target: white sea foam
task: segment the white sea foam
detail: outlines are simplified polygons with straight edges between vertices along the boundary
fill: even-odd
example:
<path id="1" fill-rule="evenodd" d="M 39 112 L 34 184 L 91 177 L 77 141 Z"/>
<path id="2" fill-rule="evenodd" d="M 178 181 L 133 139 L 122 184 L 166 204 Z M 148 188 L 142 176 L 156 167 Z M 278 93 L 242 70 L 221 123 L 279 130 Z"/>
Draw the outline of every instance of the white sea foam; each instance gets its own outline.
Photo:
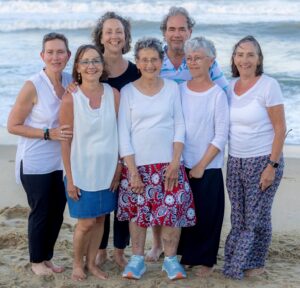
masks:
<path id="1" fill-rule="evenodd" d="M 39 57 L 42 35 L 46 32 L 40 30 L 68 30 L 62 32 L 68 37 L 73 55 L 79 45 L 90 42 L 90 33 L 95 24 L 95 20 L 106 11 L 114 11 L 133 20 L 133 45 L 136 40 L 144 35 L 154 35 L 160 38 L 162 37 L 158 27 L 163 16 L 172 5 L 185 7 L 200 25 L 194 28 L 193 35 L 205 35 L 215 42 L 218 52 L 218 61 L 227 77 L 230 78 L 230 66 L 229 61 L 233 44 L 242 37 L 252 33 L 259 41 L 262 46 L 264 57 L 264 71 L 279 80 L 284 95 L 287 123 L 288 128 L 293 128 L 287 139 L 287 143 L 300 144 L 300 92 L 299 88 L 300 66 L 300 43 L 298 39 L 300 20 L 300 9 L 299 0 L 250 0 L 246 1 L 236 0 L 163 0 L 152 0 L 147 1 L 137 0 L 106 0 L 102 1 L 72 0 L 36 0 L 16 1 L 0 0 L 0 45 L 2 53 L 0 63 L 0 126 L 6 126 L 7 117 L 18 93 L 26 79 L 41 69 L 43 64 Z M 70 72 L 73 61 L 73 57 L 65 70 Z M 132 51 L 125 56 L 132 59 Z"/>
<path id="2" fill-rule="evenodd" d="M 210 24 L 214 23 L 219 24 L 268 22 L 300 21 L 300 6 L 298 1 L 289 0 L 283 1 L 276 0 L 262 1 L 255 0 L 247 2 L 247 5 L 242 1 L 210 1 L 206 0 L 202 1 L 198 1 L 188 0 L 184 2 L 180 1 L 137 1 L 133 0 L 123 1 L 60 1 L 6 1 L 0 0 L 0 31 L 14 31 L 26 29 L 74 29 L 91 27 L 96 19 L 106 11 L 115 11 L 136 21 L 144 20 L 158 22 L 172 5 L 180 5 L 188 9 L 198 23 Z"/>

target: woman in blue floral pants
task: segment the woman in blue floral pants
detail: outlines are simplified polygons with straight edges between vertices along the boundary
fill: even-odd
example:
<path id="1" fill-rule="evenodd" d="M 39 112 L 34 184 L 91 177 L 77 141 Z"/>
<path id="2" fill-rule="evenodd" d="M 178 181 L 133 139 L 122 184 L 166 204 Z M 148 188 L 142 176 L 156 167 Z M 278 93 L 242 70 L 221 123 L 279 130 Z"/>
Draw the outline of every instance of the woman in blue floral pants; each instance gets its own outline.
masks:
<path id="1" fill-rule="evenodd" d="M 259 186 L 259 182 L 262 172 L 268 164 L 269 156 L 265 156 L 249 158 L 238 158 L 229 156 L 227 167 L 227 188 L 231 204 L 231 223 L 232 227 L 230 233 L 227 238 L 225 248 L 225 259 L 224 274 L 233 278 L 241 279 L 243 276 L 243 271 L 253 269 L 260 267 L 264 267 L 266 257 L 272 234 L 271 217 L 271 209 L 274 197 L 281 180 L 283 172 L 284 163 L 282 157 L 276 170 L 275 179 L 273 183 L 267 190 L 263 191 Z"/>
<path id="2" fill-rule="evenodd" d="M 263 74 L 263 55 L 259 44 L 253 36 L 247 36 L 236 43 L 233 50 L 231 67 L 233 79 L 229 86 L 229 104 L 230 118 L 229 141 L 229 155 L 227 167 L 227 188 L 231 204 L 231 230 L 227 238 L 225 246 L 225 253 L 224 276 L 236 279 L 242 279 L 244 275 L 249 276 L 255 276 L 263 273 L 267 254 L 272 235 L 271 216 L 272 205 L 276 191 L 282 177 L 284 165 L 282 153 L 286 130 L 284 113 L 283 96 L 278 82 L 273 78 Z"/>

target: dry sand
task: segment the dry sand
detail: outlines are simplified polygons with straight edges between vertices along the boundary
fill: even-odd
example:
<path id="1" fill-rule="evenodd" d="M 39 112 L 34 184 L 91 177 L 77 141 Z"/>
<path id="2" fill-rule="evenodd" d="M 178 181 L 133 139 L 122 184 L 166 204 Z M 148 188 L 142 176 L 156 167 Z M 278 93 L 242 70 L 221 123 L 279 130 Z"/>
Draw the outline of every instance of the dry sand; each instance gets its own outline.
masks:
<path id="1" fill-rule="evenodd" d="M 235 281 L 224 278 L 221 272 L 223 261 L 224 240 L 230 227 L 229 219 L 230 207 L 227 198 L 224 226 L 219 254 L 219 260 L 211 277 L 207 279 L 196 278 L 194 269 L 188 270 L 188 279 L 175 282 L 169 281 L 161 271 L 162 259 L 157 263 L 147 265 L 148 269 L 142 280 L 138 281 L 125 280 L 120 277 L 121 271 L 114 262 L 108 261 L 103 265 L 103 269 L 109 273 L 110 277 L 108 281 L 101 281 L 90 275 L 87 280 L 81 283 L 77 283 L 70 280 L 72 261 L 72 235 L 74 228 L 74 221 L 69 218 L 66 210 L 65 221 L 60 233 L 55 252 L 55 261 L 65 266 L 67 270 L 63 273 L 51 276 L 37 277 L 31 271 L 28 261 L 27 238 L 27 219 L 28 211 L 25 195 L 21 187 L 16 185 L 14 181 L 14 165 L 15 145 L 0 145 L 0 190 L 1 194 L 0 207 L 0 287 L 24 287 L 37 288 L 56 287 L 60 288 L 87 287 L 107 287 L 111 288 L 126 287 L 162 288 L 167 287 L 194 287 L 207 288 L 222 287 L 226 288 L 235 287 L 280 287 L 293 288 L 300 287 L 300 214 L 299 203 L 300 197 L 298 193 L 300 184 L 300 148 L 296 146 L 288 146 L 284 148 L 287 153 L 285 174 L 275 200 L 273 211 L 273 222 L 274 230 L 273 239 L 266 267 L 267 273 L 257 277 L 240 281 Z M 145 248 L 150 248 L 150 232 Z M 130 247 L 125 252 L 130 257 Z M 112 250 L 110 245 L 109 251 L 110 255 Z"/>

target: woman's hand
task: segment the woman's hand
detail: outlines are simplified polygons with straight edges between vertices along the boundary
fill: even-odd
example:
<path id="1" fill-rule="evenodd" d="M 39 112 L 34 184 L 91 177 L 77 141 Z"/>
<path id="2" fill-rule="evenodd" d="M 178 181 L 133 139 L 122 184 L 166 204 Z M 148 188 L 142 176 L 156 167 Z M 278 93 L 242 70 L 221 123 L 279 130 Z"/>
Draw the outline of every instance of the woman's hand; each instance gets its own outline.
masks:
<path id="1" fill-rule="evenodd" d="M 130 184 L 131 190 L 135 193 L 139 194 L 143 193 L 144 189 L 144 185 L 139 174 L 137 173 L 130 175 Z"/>
<path id="2" fill-rule="evenodd" d="M 67 92 L 71 94 L 77 92 L 78 88 L 78 83 L 76 82 L 71 82 L 66 89 Z"/>
<path id="3" fill-rule="evenodd" d="M 114 192 L 116 191 L 119 185 L 120 181 L 122 168 L 122 164 L 120 163 L 119 162 L 116 168 L 114 176 L 110 186 L 110 190 Z"/>
<path id="4" fill-rule="evenodd" d="M 189 172 L 189 178 L 195 178 L 199 179 L 202 178 L 205 170 L 204 168 L 198 165 L 194 166 Z"/>
<path id="5" fill-rule="evenodd" d="M 174 162 L 172 161 L 168 166 L 165 172 L 165 180 L 164 187 L 166 191 L 169 191 L 178 186 L 178 180 L 179 174 L 180 162 Z"/>
<path id="6" fill-rule="evenodd" d="M 70 125 L 61 125 L 60 127 L 49 129 L 49 135 L 51 140 L 64 141 L 71 139 L 73 135 L 73 131 L 71 130 L 70 129 Z"/>
<path id="7" fill-rule="evenodd" d="M 270 186 L 271 186 L 275 178 L 275 168 L 269 165 L 267 165 L 267 166 L 263 171 L 261 175 L 260 181 L 259 184 L 262 191 L 264 191 Z"/>
<path id="8" fill-rule="evenodd" d="M 67 190 L 69 197 L 73 199 L 74 201 L 78 201 L 81 195 L 80 192 L 79 188 L 74 185 L 73 182 L 69 181 L 67 181 Z"/>

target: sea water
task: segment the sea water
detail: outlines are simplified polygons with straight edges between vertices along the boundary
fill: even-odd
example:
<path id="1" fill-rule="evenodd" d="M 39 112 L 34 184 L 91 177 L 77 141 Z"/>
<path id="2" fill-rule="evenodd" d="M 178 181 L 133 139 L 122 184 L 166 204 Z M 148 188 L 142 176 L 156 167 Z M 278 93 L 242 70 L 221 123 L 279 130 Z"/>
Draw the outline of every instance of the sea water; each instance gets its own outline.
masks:
<path id="1" fill-rule="evenodd" d="M 161 19 L 171 6 L 183 6 L 190 12 L 197 24 L 193 30 L 193 36 L 204 36 L 210 39 L 215 43 L 217 50 L 217 59 L 229 81 L 230 79 L 230 59 L 233 45 L 240 39 L 247 35 L 254 35 L 261 44 L 264 56 L 265 73 L 277 79 L 283 91 L 288 129 L 293 129 L 286 139 L 286 143 L 293 144 L 300 144 L 300 0 L 252 0 L 245 1 L 239 0 L 200 0 L 172 1 L 152 0 L 146 1 L 126 0 L 92 1 L 64 0 L 42 1 L 10 1 L 0 0 L 0 126 L 6 126 L 8 114 L 24 81 L 43 67 L 43 63 L 40 58 L 41 43 L 43 35 L 52 31 L 56 31 L 65 34 L 69 40 L 71 50 L 74 55 L 78 46 L 82 44 L 91 42 L 91 33 L 97 19 L 107 11 L 114 11 L 131 19 L 132 27 L 133 44 L 144 35 L 157 37 L 163 40 L 159 27 Z M 65 70 L 71 72 L 73 57 Z M 125 56 L 132 60 L 132 51 Z"/>

